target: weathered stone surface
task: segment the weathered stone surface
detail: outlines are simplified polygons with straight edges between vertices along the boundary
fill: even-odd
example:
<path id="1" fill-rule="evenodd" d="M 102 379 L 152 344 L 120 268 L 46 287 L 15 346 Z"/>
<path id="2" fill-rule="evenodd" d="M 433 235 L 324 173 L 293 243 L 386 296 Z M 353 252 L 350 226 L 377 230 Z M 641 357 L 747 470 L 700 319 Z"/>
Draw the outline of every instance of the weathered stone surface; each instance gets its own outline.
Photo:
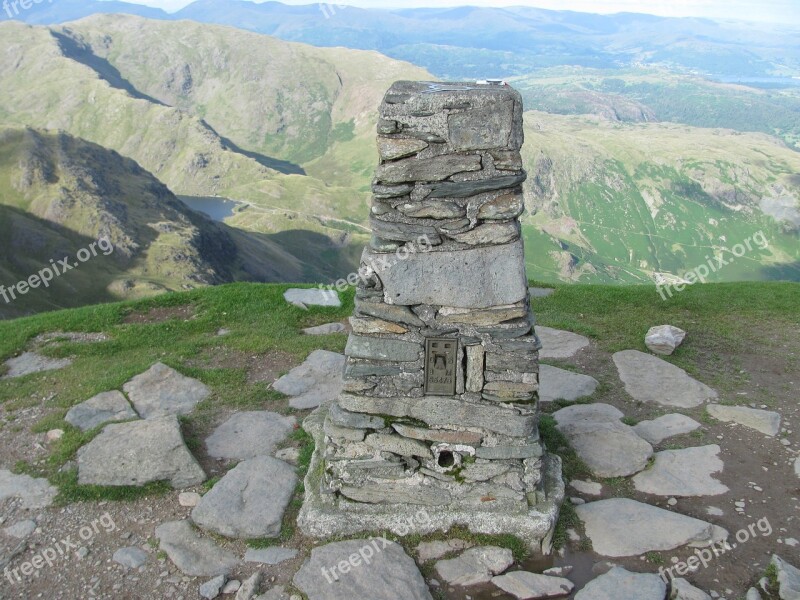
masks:
<path id="1" fill-rule="evenodd" d="M 520 446 L 506 446 L 484 447 L 476 448 L 475 456 L 480 459 L 495 460 L 523 459 L 539 457 L 543 454 L 542 446 L 537 443 Z"/>
<path id="2" fill-rule="evenodd" d="M 517 220 L 503 222 L 483 224 L 463 233 L 451 233 L 447 235 L 456 241 L 473 246 L 492 244 L 505 244 L 517 240 L 520 236 L 520 226 Z"/>
<path id="3" fill-rule="evenodd" d="M 331 323 L 303 329 L 303 333 L 307 335 L 327 335 L 344 332 L 346 328 L 344 324 L 336 322 L 338 323 Z"/>
<path id="4" fill-rule="evenodd" d="M 418 484 L 412 485 L 405 481 L 398 482 L 388 481 L 363 487 L 343 486 L 340 491 L 346 497 L 359 503 L 401 505 L 442 506 L 450 504 L 452 498 L 448 492 L 437 487 L 418 485 L 419 479 L 413 479 Z"/>
<path id="5" fill-rule="evenodd" d="M 0 469 L 0 503 L 9 498 L 18 498 L 23 508 L 34 510 L 50 506 L 58 493 L 58 489 L 50 485 L 47 479 L 41 478 L 36 479 L 26 475 L 17 475 L 7 470 Z"/>
<path id="6" fill-rule="evenodd" d="M 512 175 L 468 181 L 452 182 L 445 182 L 431 185 L 426 187 L 430 190 L 427 198 L 464 198 L 483 193 L 517 187 L 526 181 L 527 175 L 523 173 L 519 175 Z"/>
<path id="7" fill-rule="evenodd" d="M 167 416 L 143 421 L 107 425 L 100 435 L 78 450 L 77 456 L 78 470 L 78 482 L 82 485 L 123 486 L 139 486 L 158 481 L 169 481 L 173 488 L 180 489 L 201 483 L 206 480 L 206 475 L 184 443 L 177 417 Z"/>
<path id="8" fill-rule="evenodd" d="M 524 211 L 524 196 L 520 193 L 508 193 L 500 196 L 480 206 L 477 215 L 478 220 L 505 220 L 518 218 Z"/>
<path id="9" fill-rule="evenodd" d="M 140 548 L 136 547 L 126 547 L 118 550 L 113 554 L 112 559 L 117 563 L 130 569 L 137 569 L 145 563 L 147 559 L 147 553 Z"/>
<path id="10" fill-rule="evenodd" d="M 207 577 L 230 573 L 239 563 L 238 559 L 231 553 L 218 546 L 212 540 L 200 536 L 187 520 L 181 520 L 164 523 L 156 528 L 155 533 L 160 542 L 160 547 L 180 571 L 187 575 L 195 577 Z"/>
<path id="11" fill-rule="evenodd" d="M 595 482 L 576 480 L 572 480 L 569 485 L 577 491 L 582 494 L 594 496 L 598 496 L 602 494 L 602 484 Z"/>
<path id="12" fill-rule="evenodd" d="M 506 402 L 526 402 L 534 398 L 534 394 L 538 389 L 538 383 L 521 383 L 501 381 L 493 381 L 488 383 L 484 386 L 483 397 L 488 399 Z"/>
<path id="13" fill-rule="evenodd" d="M 476 446 L 482 442 L 483 435 L 477 432 L 465 431 L 460 431 L 414 427 L 393 422 L 392 427 L 402 436 L 416 440 L 450 444 L 460 444 Z"/>
<path id="14" fill-rule="evenodd" d="M 380 319 L 372 318 L 366 318 L 350 317 L 349 321 L 354 334 L 368 335 L 381 334 L 402 334 L 408 332 L 407 328 L 392 322 Z"/>
<path id="15" fill-rule="evenodd" d="M 379 137 L 377 142 L 380 158 L 383 160 L 394 160 L 411 156 L 428 147 L 429 144 L 421 140 L 410 138 L 386 137 Z"/>
<path id="16" fill-rule="evenodd" d="M 430 447 L 426 444 L 414 439 L 407 439 L 399 435 L 381 434 L 371 434 L 365 438 L 367 445 L 381 451 L 388 452 L 404 456 L 416 456 L 424 458 L 431 458 L 431 453 Z"/>
<path id="17" fill-rule="evenodd" d="M 466 382 L 465 386 L 467 392 L 478 393 L 482 391 L 484 384 L 485 348 L 480 345 L 471 345 L 466 347 L 466 357 L 467 361 L 466 368 Z"/>
<path id="18" fill-rule="evenodd" d="M 800 600 L 800 570 L 787 562 L 777 555 L 773 554 L 770 564 L 774 565 L 777 571 L 778 588 L 778 593 L 780 600 Z"/>
<path id="19" fill-rule="evenodd" d="M 484 461 L 467 464 L 462 471 L 463 478 L 468 481 L 486 481 L 495 477 L 502 475 L 511 469 L 511 465 L 507 463 L 503 463 L 496 461 Z"/>
<path id="20" fill-rule="evenodd" d="M 370 227 L 374 235 L 386 240 L 390 240 L 402 242 L 414 242 L 424 237 L 429 245 L 437 245 L 441 243 L 441 237 L 435 228 L 428 225 L 410 224 L 399 222 L 388 221 L 371 216 L 370 221 Z"/>
<path id="21" fill-rule="evenodd" d="M 341 427 L 332 423 L 330 420 L 325 420 L 323 428 L 325 435 L 333 439 L 360 442 L 365 439 L 367 432 L 363 429 Z"/>
<path id="22" fill-rule="evenodd" d="M 220 575 L 202 584 L 199 589 L 199 593 L 201 597 L 207 600 L 213 600 L 218 597 L 226 581 L 226 577 L 224 575 Z"/>
<path id="23" fill-rule="evenodd" d="M 675 578 L 671 580 L 671 587 L 670 600 L 711 600 L 711 596 L 698 588 L 692 585 L 685 578 Z"/>
<path id="24" fill-rule="evenodd" d="M 351 380 L 355 378 L 372 377 L 370 376 L 383 377 L 393 377 L 402 375 L 412 368 L 410 363 L 405 363 L 401 364 L 397 363 L 381 361 L 371 361 L 360 359 L 348 358 L 346 363 L 344 375 L 347 380 Z"/>
<path id="25" fill-rule="evenodd" d="M 570 358 L 574 356 L 582 349 L 589 346 L 590 342 L 588 338 L 571 332 L 558 330 L 538 325 L 535 329 L 537 335 L 541 342 L 542 346 L 539 356 L 542 359 L 557 359 Z"/>
<path id="26" fill-rule="evenodd" d="M 414 188 L 414 184 L 385 185 L 373 184 L 372 187 L 373 194 L 376 199 L 388 199 L 406 196 L 411 193 Z"/>
<path id="27" fill-rule="evenodd" d="M 663 451 L 655 454 L 655 462 L 651 468 L 636 475 L 633 479 L 636 490 L 650 494 L 671 497 L 713 496 L 727 493 L 730 490 L 711 475 L 720 472 L 724 469 L 724 463 L 718 456 L 721 450 L 716 444 L 707 446 Z"/>
<path id="28" fill-rule="evenodd" d="M 421 420 L 432 427 L 444 426 L 465 427 L 473 427 L 517 437 L 525 437 L 531 435 L 535 428 L 536 421 L 534 415 L 522 415 L 514 408 L 483 403 L 468 402 L 446 397 L 398 398 L 372 398 L 342 394 L 339 405 L 346 410 L 399 417 L 409 417 Z"/>
<path id="29" fill-rule="evenodd" d="M 400 545 L 381 538 L 337 542 L 313 549 L 310 558 L 293 577 L 293 584 L 311 600 L 353 600 L 358 599 L 383 600 L 397 600 L 400 589 L 404 600 L 433 600 L 420 572 L 413 560 L 408 556 Z"/>
<path id="30" fill-rule="evenodd" d="M 185 376 L 162 363 L 157 363 L 145 372 L 136 376 L 123 385 L 123 389 L 128 396 L 136 411 L 144 419 L 152 419 L 172 415 L 183 415 L 191 413 L 197 404 L 204 400 L 211 394 L 211 390 L 199 381 Z"/>
<path id="31" fill-rule="evenodd" d="M 520 600 L 528 600 L 563 597 L 569 595 L 574 588 L 574 584 L 569 579 L 522 571 L 516 571 L 492 578 L 491 583 Z"/>
<path id="32" fill-rule="evenodd" d="M 382 302 L 370 302 L 356 301 L 356 313 L 377 318 L 385 321 L 389 321 L 418 327 L 422 327 L 425 325 L 423 321 L 413 313 L 408 306 L 389 305 Z"/>
<path id="33" fill-rule="evenodd" d="M 311 288 L 307 289 L 293 288 L 288 290 L 284 293 L 284 297 L 287 302 L 291 304 L 299 303 L 308 306 L 341 307 L 341 301 L 338 294 L 335 290 L 327 289 L 317 289 Z"/>
<path id="34" fill-rule="evenodd" d="M 466 216 L 466 208 L 452 202 L 433 200 L 431 201 L 415 202 L 402 204 L 396 208 L 406 216 L 417 218 L 444 219 L 456 219 Z"/>
<path id="35" fill-rule="evenodd" d="M 274 383 L 274 389 L 282 393 L 293 397 L 290 401 L 290 406 L 299 409 L 313 408 L 333 401 L 342 390 L 342 372 L 345 360 L 344 356 L 340 354 L 322 350 L 313 351 L 303 364 L 293 369 Z"/>
<path id="36" fill-rule="evenodd" d="M 505 148 L 509 146 L 514 125 L 514 101 L 510 100 L 495 105 L 449 114 L 448 119 L 448 135 L 450 146 L 457 151 L 496 149 Z"/>
<path id="37" fill-rule="evenodd" d="M 438 559 L 450 553 L 467 549 L 471 547 L 472 543 L 466 541 L 461 539 L 450 539 L 452 540 L 441 541 L 423 542 L 418 545 L 415 550 L 419 563 L 423 563 L 432 560 Z"/>
<path id="38" fill-rule="evenodd" d="M 718 397 L 716 391 L 690 377 L 684 370 L 656 357 L 634 350 L 626 350 L 612 355 L 627 392 L 636 400 L 683 408 L 693 408 Z"/>
<path id="39" fill-rule="evenodd" d="M 257 571 L 243 582 L 235 597 L 235 600 L 267 600 L 267 595 L 261 595 L 256 598 L 257 595 L 262 583 L 263 575 L 261 571 Z M 270 596 L 268 600 L 288 600 L 288 596 L 278 597 Z"/>
<path id="40" fill-rule="evenodd" d="M 412 255 L 381 272 L 380 277 L 383 283 L 385 300 L 388 304 L 409 305 L 425 304 L 465 308 L 485 308 L 516 303 L 525 300 L 527 293 L 527 282 L 525 274 L 522 242 L 519 240 L 510 244 L 457 251 L 432 252 Z M 464 287 L 464 282 L 474 282 L 469 286 Z M 370 252 L 364 253 L 369 258 Z"/>
<path id="41" fill-rule="evenodd" d="M 484 310 L 479 310 L 449 307 L 441 307 L 437 314 L 437 322 L 444 324 L 453 324 L 457 323 L 470 324 L 481 326 L 497 325 L 510 320 L 525 318 L 529 313 L 529 309 L 525 303 L 521 302 L 513 305 L 495 307 Z"/>
<path id="42" fill-rule="evenodd" d="M 549 402 L 560 399 L 570 401 L 593 395 L 600 382 L 592 377 L 568 371 L 547 365 L 539 365 L 539 398 L 541 402 Z"/>
<path id="43" fill-rule="evenodd" d="M 612 406 L 603 404 L 575 405 L 560 410 L 553 414 L 558 428 L 568 439 L 578 455 L 597 477 L 614 477 L 631 475 L 644 469 L 653 453 L 652 446 L 635 434 L 632 428 L 620 422 L 623 414 Z"/>
<path id="44" fill-rule="evenodd" d="M 31 374 L 62 369 L 72 364 L 72 359 L 55 359 L 47 357 L 31 352 L 25 352 L 19 356 L 8 360 L 4 363 L 8 370 L 2 379 L 9 379 L 23 377 Z"/>
<path id="45" fill-rule="evenodd" d="M 709 404 L 706 408 L 707 412 L 714 418 L 723 422 L 732 422 L 758 431 L 771 437 L 775 436 L 780 432 L 781 416 L 778 412 L 755 409 L 747 407 L 722 405 L 718 404 Z"/>
<path id="46" fill-rule="evenodd" d="M 350 335 L 345 352 L 347 356 L 356 358 L 402 362 L 413 362 L 419 360 L 424 349 L 419 343 L 393 339 Z"/>
<path id="47" fill-rule="evenodd" d="M 498 170 L 519 171 L 523 169 L 522 159 L 519 151 L 511 150 L 493 150 L 488 153 L 492 156 L 495 166 Z"/>
<path id="48" fill-rule="evenodd" d="M 727 538 L 727 532 L 706 522 L 625 498 L 614 498 L 589 503 L 575 507 L 578 515 L 585 524 L 587 537 L 591 540 L 593 549 L 598 554 L 609 557 L 640 556 L 650 551 L 665 551 L 688 545 L 695 547 L 705 547 L 716 541 L 721 541 Z"/>
<path id="49" fill-rule="evenodd" d="M 664 440 L 671 437 L 684 434 L 689 433 L 701 427 L 700 423 L 689 417 L 678 413 L 673 413 L 658 418 L 654 420 L 640 422 L 634 426 L 634 431 L 641 437 L 653 445 L 659 444 Z"/>
<path id="50" fill-rule="evenodd" d="M 283 514 L 291 499 L 297 482 L 293 467 L 284 462 L 269 456 L 261 456 L 241 463 L 229 472 L 206 494 L 192 513 L 192 520 L 201 527 L 227 537 L 247 539 L 279 536 Z"/>
<path id="51" fill-rule="evenodd" d="M 297 420 L 293 417 L 285 417 L 279 414 L 267 411 L 256 411 L 236 413 L 214 430 L 206 440 L 206 446 L 211 457 L 242 461 L 258 456 L 272 454 L 280 443 L 284 441 L 294 428 Z"/>
<path id="52" fill-rule="evenodd" d="M 669 325 L 664 325 L 651 328 L 646 335 L 645 342 L 646 346 L 654 353 L 662 355 L 671 355 L 682 343 L 686 336 L 686 332 L 676 327 Z"/>
<path id="53" fill-rule="evenodd" d="M 382 429 L 385 425 L 385 420 L 379 417 L 346 411 L 339 406 L 338 403 L 331 403 L 328 415 L 331 422 L 341 427 L 361 429 Z"/>
<path id="54" fill-rule="evenodd" d="M 510 550 L 493 546 L 482 546 L 467 550 L 456 558 L 437 562 L 435 566 L 436 572 L 440 578 L 450 585 L 469 586 L 491 581 L 492 577 L 503 572 L 513 564 L 513 556 Z"/>
<path id="55" fill-rule="evenodd" d="M 37 527 L 37 523 L 32 520 L 22 520 L 2 529 L 2 532 L 8 536 L 18 539 L 26 539 L 36 531 Z"/>
<path id="56" fill-rule="evenodd" d="M 71 408 L 67 413 L 64 420 L 83 431 L 87 431 L 106 423 L 134 419 L 138 418 L 138 414 L 133 409 L 123 394 L 118 391 L 112 391 L 99 394 L 90 399 Z"/>
<path id="57" fill-rule="evenodd" d="M 621 567 L 614 567 L 605 574 L 591 581 L 575 595 L 575 600 L 664 600 L 667 590 L 665 582 L 657 575 L 651 574 L 632 573 Z"/>
<path id="58" fill-rule="evenodd" d="M 268 565 L 276 565 L 295 558 L 299 554 L 298 550 L 290 548 L 274 547 L 259 549 L 250 548 L 247 550 L 244 558 L 245 562 L 253 562 Z"/>
<path id="59" fill-rule="evenodd" d="M 482 169 L 481 157 L 477 155 L 442 155 L 422 160 L 415 158 L 410 158 L 382 164 L 376 169 L 376 179 L 379 184 L 395 184 L 413 182 L 434 182 L 443 181 L 458 173 L 476 171 Z"/>

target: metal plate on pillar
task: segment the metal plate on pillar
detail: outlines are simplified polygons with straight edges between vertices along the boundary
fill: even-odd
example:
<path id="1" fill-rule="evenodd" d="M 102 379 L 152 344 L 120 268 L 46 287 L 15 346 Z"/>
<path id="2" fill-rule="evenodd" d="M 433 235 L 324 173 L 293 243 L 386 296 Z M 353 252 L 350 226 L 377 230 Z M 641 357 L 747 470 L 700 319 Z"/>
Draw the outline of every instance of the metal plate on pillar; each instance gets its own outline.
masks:
<path id="1" fill-rule="evenodd" d="M 426 395 L 434 395 L 447 396 L 454 395 L 456 390 L 456 383 L 458 348 L 458 340 L 454 338 L 427 338 L 425 346 L 424 389 Z"/>

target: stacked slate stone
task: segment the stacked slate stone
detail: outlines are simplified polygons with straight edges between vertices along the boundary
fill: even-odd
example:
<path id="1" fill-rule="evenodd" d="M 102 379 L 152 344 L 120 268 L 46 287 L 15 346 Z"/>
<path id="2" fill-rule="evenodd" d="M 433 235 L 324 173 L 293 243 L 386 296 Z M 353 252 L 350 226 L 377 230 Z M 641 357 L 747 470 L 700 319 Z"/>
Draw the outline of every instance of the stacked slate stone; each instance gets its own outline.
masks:
<path id="1" fill-rule="evenodd" d="M 351 335 L 347 342 L 344 393 L 331 405 L 318 439 L 317 452 L 308 483 L 314 497 L 307 501 L 300 518 L 301 526 L 313 536 L 392 527 L 398 514 L 410 507 L 425 508 L 429 523 L 415 530 L 445 529 L 458 523 L 486 533 L 514 532 L 541 544 L 553 526 L 563 492 L 558 461 L 545 456 L 538 434 L 538 341 L 533 330 L 519 219 L 524 209 L 522 185 L 526 178 L 520 155 L 523 140 L 521 95 L 509 86 L 497 85 L 397 82 L 386 95 L 380 109 L 378 145 L 381 160 L 374 179 L 371 219 L 373 238 L 363 255 Z"/>

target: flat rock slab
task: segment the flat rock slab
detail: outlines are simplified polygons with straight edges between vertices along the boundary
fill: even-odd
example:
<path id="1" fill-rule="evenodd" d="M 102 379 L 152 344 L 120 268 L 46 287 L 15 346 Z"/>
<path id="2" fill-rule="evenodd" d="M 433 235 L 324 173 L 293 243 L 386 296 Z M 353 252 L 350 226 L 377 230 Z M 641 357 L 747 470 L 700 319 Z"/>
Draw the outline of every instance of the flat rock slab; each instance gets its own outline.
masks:
<path id="1" fill-rule="evenodd" d="M 77 451 L 78 480 L 81 485 L 122 486 L 141 486 L 158 481 L 169 481 L 173 488 L 179 489 L 202 483 L 206 479 L 206 475 L 184 443 L 177 417 L 169 416 L 143 421 L 107 425 L 100 435 Z"/>
<path id="2" fill-rule="evenodd" d="M 633 427 L 637 435 L 654 445 L 659 444 L 664 440 L 674 436 L 686 434 L 691 432 L 701 427 L 701 424 L 689 417 L 679 413 L 671 413 L 653 420 L 645 421 L 640 422 Z"/>
<path id="3" fill-rule="evenodd" d="M 112 556 L 113 561 L 130 569 L 137 569 L 143 565 L 147 559 L 147 553 L 139 547 L 126 547 L 118 550 Z"/>
<path id="4" fill-rule="evenodd" d="M 533 573 L 522 571 L 517 571 L 495 577 L 491 580 L 493 584 L 520 600 L 533 600 L 563 597 L 569 595 L 575 586 L 571 581 L 565 578 Z"/>
<path id="5" fill-rule="evenodd" d="M 779 599 L 783 600 L 800 600 L 800 570 L 787 562 L 777 555 L 772 555 L 771 564 L 775 566 L 777 573 Z"/>
<path id="6" fill-rule="evenodd" d="M 466 541 L 461 539 L 451 539 L 453 540 L 439 541 L 423 542 L 418 545 L 416 549 L 417 558 L 421 564 L 430 560 L 435 560 L 453 552 L 465 550 L 471 547 L 472 543 Z"/>
<path id="7" fill-rule="evenodd" d="M 580 591 L 575 595 L 575 600 L 664 600 L 667 591 L 666 584 L 658 575 L 648 574 L 632 573 L 621 567 L 615 567 L 605 574 L 591 581 Z"/>
<path id="8" fill-rule="evenodd" d="M 284 513 L 293 495 L 297 482 L 294 468 L 284 462 L 269 456 L 261 456 L 241 463 L 229 472 L 206 494 L 191 513 L 192 519 L 199 527 L 227 537 L 248 539 L 277 537 L 280 533 Z"/>
<path id="9" fill-rule="evenodd" d="M 310 558 L 294 576 L 293 584 L 311 600 L 354 600 L 358 599 L 381 600 L 397 600 L 399 592 L 404 600 L 433 600 L 431 595 L 417 566 L 400 545 L 381 538 L 372 538 L 335 542 L 312 550 Z"/>
<path id="10" fill-rule="evenodd" d="M 343 388 L 343 372 L 345 361 L 344 355 L 322 350 L 313 351 L 303 364 L 293 369 L 286 375 L 277 380 L 272 387 L 285 395 L 294 396 L 290 401 L 290 406 L 297 409 L 311 409 L 329 403 L 337 397 Z"/>
<path id="11" fill-rule="evenodd" d="M 727 539 L 726 531 L 707 522 L 625 498 L 615 498 L 588 503 L 576 507 L 576 512 L 585 525 L 587 535 L 592 542 L 593 550 L 602 556 L 613 557 L 639 556 L 651 551 L 665 551 L 688 545 L 692 547 L 706 547 L 713 543 Z"/>
<path id="12" fill-rule="evenodd" d="M 435 566 L 436 572 L 440 578 L 450 585 L 469 586 L 491 581 L 493 576 L 502 573 L 513 564 L 513 555 L 509 549 L 492 546 L 482 546 L 467 550 L 457 557 L 452 559 L 439 561 Z"/>
<path id="13" fill-rule="evenodd" d="M 51 485 L 47 479 L 39 478 L 33 478 L 27 475 L 17 475 L 7 470 L 0 470 L 0 503 L 9 498 L 18 498 L 23 508 L 32 510 L 45 508 L 51 505 L 58 493 L 58 489 Z"/>
<path id="14" fill-rule="evenodd" d="M 199 381 L 185 376 L 162 363 L 157 363 L 148 370 L 132 379 L 124 385 L 123 389 L 130 399 L 134 407 L 140 416 L 145 419 L 151 419 L 171 415 L 183 415 L 191 413 L 195 406 L 211 394 L 211 390 Z"/>
<path id="15" fill-rule="evenodd" d="M 653 452 L 652 446 L 637 435 L 631 427 L 620 422 L 623 414 L 612 406 L 603 404 L 592 404 L 588 405 L 575 405 L 559 410 L 553 415 L 557 423 L 557 428 L 566 436 L 574 450 L 597 477 L 615 477 L 631 475 L 645 469 Z"/>
<path id="16" fill-rule="evenodd" d="M 654 356 L 634 350 L 627 350 L 613 354 L 613 359 L 627 391 L 635 400 L 682 408 L 693 408 L 701 405 L 705 402 L 716 399 L 718 395 L 716 391 L 691 377 L 682 369 Z"/>
<path id="17" fill-rule="evenodd" d="M 307 335 L 327 335 L 345 332 L 346 328 L 344 324 L 336 322 L 338 323 L 331 323 L 303 329 L 303 333 Z"/>
<path id="18" fill-rule="evenodd" d="M 288 290 L 284 293 L 284 297 L 287 302 L 291 304 L 301 304 L 307 306 L 341 307 L 341 301 L 338 294 L 335 290 L 311 289 L 302 289 L 294 288 Z"/>
<path id="19" fill-rule="evenodd" d="M 551 402 L 555 400 L 562 400 L 573 401 L 583 397 L 590 396 L 595 392 L 599 382 L 592 377 L 546 365 L 540 365 L 539 377 L 540 381 L 539 398 L 541 402 Z"/>
<path id="20" fill-rule="evenodd" d="M 634 476 L 633 481 L 637 491 L 655 495 L 673 497 L 692 497 L 722 495 L 728 492 L 729 488 L 713 477 L 712 474 L 722 472 L 725 463 L 719 458 L 720 448 L 717 444 L 676 450 L 666 450 L 655 454 L 655 462 L 651 468 Z"/>
<path id="21" fill-rule="evenodd" d="M 710 416 L 718 420 L 724 422 L 732 422 L 758 431 L 771 437 L 776 436 L 780 431 L 781 419 L 781 415 L 776 412 L 737 406 L 729 406 L 717 404 L 709 404 L 706 409 Z"/>
<path id="22" fill-rule="evenodd" d="M 72 364 L 72 359 L 56 359 L 43 356 L 33 352 L 26 352 L 17 357 L 5 361 L 5 365 L 8 369 L 7 373 L 1 379 L 7 379 L 23 377 L 28 375 L 42 372 L 62 369 Z"/>
<path id="23" fill-rule="evenodd" d="M 291 548 L 273 547 L 258 549 L 251 548 L 246 551 L 245 557 L 245 561 L 269 565 L 277 565 L 292 559 L 298 555 L 299 551 Z"/>
<path id="24" fill-rule="evenodd" d="M 135 419 L 140 418 L 123 394 L 117 390 L 99 394 L 71 408 L 67 413 L 64 420 L 82 431 L 88 431 L 106 423 Z"/>
<path id="25" fill-rule="evenodd" d="M 541 326 L 536 326 L 535 331 L 542 344 L 542 348 L 539 353 L 540 359 L 562 359 L 574 357 L 581 350 L 589 346 L 590 340 L 584 336 L 567 331 L 559 330 Z"/>
<path id="26" fill-rule="evenodd" d="M 712 600 L 711 596 L 693 585 L 683 578 L 675 578 L 671 580 L 672 592 L 670 596 L 670 600 Z"/>
<path id="27" fill-rule="evenodd" d="M 217 545 L 212 540 L 202 537 L 196 529 L 186 520 L 164 523 L 156 528 L 155 533 L 160 542 L 160 547 L 180 571 L 187 575 L 195 577 L 209 577 L 228 574 L 238 565 L 239 561 L 233 554 Z"/>
<path id="28" fill-rule="evenodd" d="M 206 440 L 206 445 L 209 455 L 215 458 L 241 461 L 264 455 L 272 455 L 278 446 L 293 431 L 297 420 L 293 417 L 285 417 L 277 413 L 266 411 L 253 411 L 236 413 L 214 430 Z"/>

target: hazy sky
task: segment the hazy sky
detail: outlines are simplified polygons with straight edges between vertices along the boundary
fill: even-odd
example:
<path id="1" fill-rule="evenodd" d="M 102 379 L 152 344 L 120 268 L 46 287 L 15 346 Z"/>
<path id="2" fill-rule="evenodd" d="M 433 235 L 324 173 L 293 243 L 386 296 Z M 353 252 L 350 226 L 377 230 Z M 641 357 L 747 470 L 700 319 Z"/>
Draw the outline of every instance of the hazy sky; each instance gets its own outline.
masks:
<path id="1" fill-rule="evenodd" d="M 800 22 L 800 0 L 598 0 L 350 0 L 340 3 L 352 6 L 376 8 L 413 7 L 439 7 L 468 5 L 501 6 L 525 5 L 551 9 L 570 10 L 599 13 L 634 12 L 655 14 L 665 16 L 698 16 L 756 21 L 765 21 L 781 23 Z M 173 11 L 189 4 L 192 0 L 127 0 Z M 281 0 L 287 4 L 313 4 L 307 0 Z M 339 4 L 335 1 L 328 4 Z"/>

